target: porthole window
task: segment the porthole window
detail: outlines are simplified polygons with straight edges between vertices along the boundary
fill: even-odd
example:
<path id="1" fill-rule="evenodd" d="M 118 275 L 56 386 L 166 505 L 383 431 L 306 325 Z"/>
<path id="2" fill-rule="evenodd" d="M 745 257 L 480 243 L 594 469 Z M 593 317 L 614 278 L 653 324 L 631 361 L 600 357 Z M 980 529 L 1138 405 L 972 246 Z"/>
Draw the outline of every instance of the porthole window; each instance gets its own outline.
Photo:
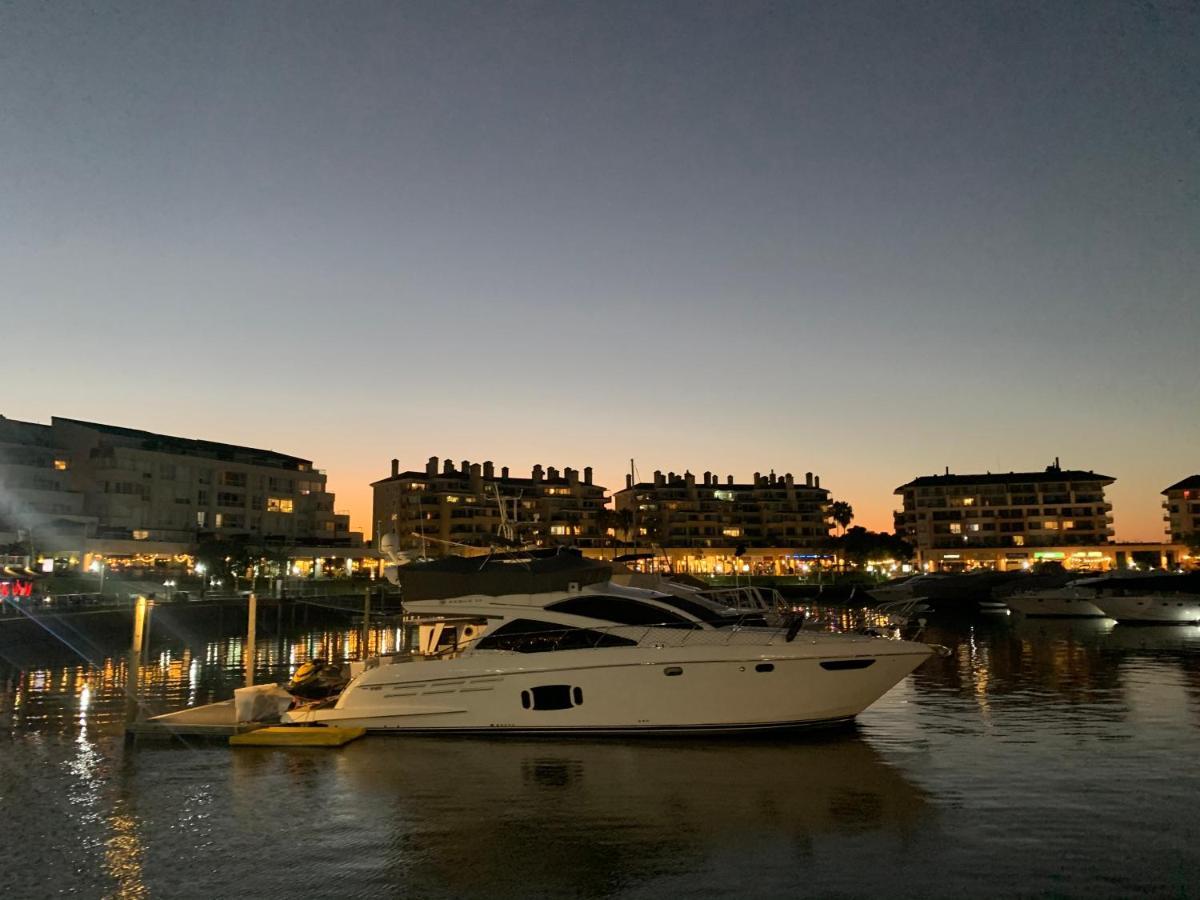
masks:
<path id="1" fill-rule="evenodd" d="M 765 673 L 774 671 L 775 666 L 771 663 L 760 663 L 755 666 L 755 672 Z"/>
<path id="2" fill-rule="evenodd" d="M 677 676 L 682 675 L 683 671 L 681 667 L 674 666 L 664 668 L 664 674 L 667 676 Z"/>
<path id="3" fill-rule="evenodd" d="M 524 708 L 535 710 L 565 710 L 581 704 L 583 697 L 581 688 L 567 685 L 540 685 L 526 691 L 522 691 L 522 704 Z"/>
<path id="4" fill-rule="evenodd" d="M 820 666 L 824 669 L 832 671 L 860 669 L 866 668 L 874 664 L 875 659 L 851 659 L 847 660 L 826 660 L 820 662 Z"/>

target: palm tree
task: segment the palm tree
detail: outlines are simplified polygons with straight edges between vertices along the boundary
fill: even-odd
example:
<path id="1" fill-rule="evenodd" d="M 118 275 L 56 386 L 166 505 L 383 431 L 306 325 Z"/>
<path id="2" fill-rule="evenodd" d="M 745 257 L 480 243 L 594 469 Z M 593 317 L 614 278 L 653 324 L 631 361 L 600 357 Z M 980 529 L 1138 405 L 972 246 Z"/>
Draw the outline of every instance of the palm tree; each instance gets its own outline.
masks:
<path id="1" fill-rule="evenodd" d="M 851 505 L 844 501 L 835 501 L 830 504 L 829 511 L 830 516 L 835 523 L 840 526 L 842 535 L 854 518 L 854 511 Z"/>

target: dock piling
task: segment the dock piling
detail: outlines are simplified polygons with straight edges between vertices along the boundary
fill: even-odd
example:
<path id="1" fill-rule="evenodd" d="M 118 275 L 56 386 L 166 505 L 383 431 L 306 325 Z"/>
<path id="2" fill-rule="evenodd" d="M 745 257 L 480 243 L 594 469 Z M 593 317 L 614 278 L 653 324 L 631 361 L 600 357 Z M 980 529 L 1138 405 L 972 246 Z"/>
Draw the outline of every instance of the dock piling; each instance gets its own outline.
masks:
<path id="1" fill-rule="evenodd" d="M 362 626 L 361 639 L 360 659 L 366 659 L 369 655 L 369 649 L 368 644 L 370 632 L 371 598 L 371 588 L 367 586 L 364 590 L 363 622 Z"/>
<path id="2" fill-rule="evenodd" d="M 256 593 L 252 592 L 248 595 L 247 634 L 244 652 L 244 661 L 246 672 L 245 685 L 251 687 L 254 683 L 254 662 L 256 639 L 257 613 L 257 598 Z"/>
<path id="3" fill-rule="evenodd" d="M 126 699 L 125 721 L 128 726 L 137 720 L 138 714 L 139 671 L 142 659 L 145 631 L 152 602 L 147 597 L 138 595 L 134 611 L 132 640 L 127 660 Z"/>

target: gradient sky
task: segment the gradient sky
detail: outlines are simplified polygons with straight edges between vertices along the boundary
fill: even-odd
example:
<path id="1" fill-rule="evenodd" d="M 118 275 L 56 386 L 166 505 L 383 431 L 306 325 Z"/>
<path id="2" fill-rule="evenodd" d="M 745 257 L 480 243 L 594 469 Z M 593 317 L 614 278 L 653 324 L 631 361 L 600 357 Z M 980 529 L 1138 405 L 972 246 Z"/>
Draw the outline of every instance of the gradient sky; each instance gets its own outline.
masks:
<path id="1" fill-rule="evenodd" d="M 632 456 L 640 471 L 813 472 L 870 527 L 891 529 L 892 488 L 919 474 L 1041 468 L 1051 461 L 1110 474 L 1119 539 L 1162 539 L 1161 488 L 1200 469 L 1200 8 L 1194 3 L 450 3 L 11 3 L 0 7 L 0 306 L 7 344 L 2 414 L 42 422 L 55 414 L 286 451 L 316 460 L 357 527 L 371 530 L 369 481 L 385 476 L 392 456 L 417 469 L 430 454 L 510 465 L 595 466 L 597 481 L 618 488 Z"/>

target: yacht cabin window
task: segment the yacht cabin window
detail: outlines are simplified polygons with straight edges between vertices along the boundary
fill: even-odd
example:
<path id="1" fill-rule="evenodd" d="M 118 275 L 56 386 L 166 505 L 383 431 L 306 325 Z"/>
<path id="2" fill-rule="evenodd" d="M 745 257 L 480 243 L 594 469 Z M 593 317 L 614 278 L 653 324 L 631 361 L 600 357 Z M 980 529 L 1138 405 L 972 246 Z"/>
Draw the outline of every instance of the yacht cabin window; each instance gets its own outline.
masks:
<path id="1" fill-rule="evenodd" d="M 624 646 L 637 646 L 637 641 L 593 629 L 571 627 L 560 624 L 528 619 L 516 619 L 500 627 L 483 638 L 476 646 L 479 650 L 492 649 L 528 653 Z"/>
<path id="2" fill-rule="evenodd" d="M 590 594 L 582 594 L 547 606 L 547 610 L 627 625 L 664 625 L 668 627 L 697 628 L 694 623 L 672 611 L 633 599 L 617 596 Z"/>

